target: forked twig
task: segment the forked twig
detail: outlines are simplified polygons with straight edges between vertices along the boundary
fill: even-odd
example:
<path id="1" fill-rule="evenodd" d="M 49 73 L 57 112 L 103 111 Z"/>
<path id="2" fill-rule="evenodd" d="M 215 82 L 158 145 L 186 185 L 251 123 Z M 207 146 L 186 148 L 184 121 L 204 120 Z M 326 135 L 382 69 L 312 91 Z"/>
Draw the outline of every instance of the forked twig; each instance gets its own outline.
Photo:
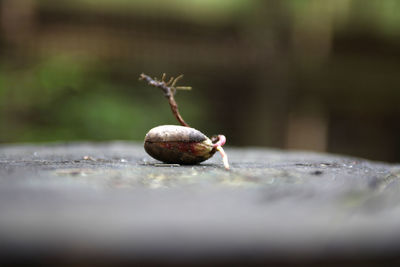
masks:
<path id="1" fill-rule="evenodd" d="M 187 86 L 175 86 L 178 81 L 184 76 L 182 75 L 181 75 L 175 78 L 173 77 L 172 76 L 168 82 L 165 81 L 166 75 L 164 72 L 160 81 L 156 78 L 154 78 L 154 79 L 147 75 L 143 73 L 141 74 L 140 75 L 139 80 L 144 80 L 150 85 L 159 88 L 163 91 L 165 96 L 168 100 L 173 114 L 182 126 L 190 127 L 183 119 L 179 112 L 177 103 L 176 102 L 174 98 L 174 96 L 176 92 L 176 90 L 191 90 L 191 87 Z"/>

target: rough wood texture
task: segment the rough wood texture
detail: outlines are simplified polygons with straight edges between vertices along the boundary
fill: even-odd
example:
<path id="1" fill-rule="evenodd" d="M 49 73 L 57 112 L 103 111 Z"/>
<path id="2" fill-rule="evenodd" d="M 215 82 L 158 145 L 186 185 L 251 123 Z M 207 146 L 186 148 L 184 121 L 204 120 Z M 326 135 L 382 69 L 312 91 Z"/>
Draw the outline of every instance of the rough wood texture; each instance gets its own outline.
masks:
<path id="1" fill-rule="evenodd" d="M 97 144 L 58 144 L 38 146 L 28 145 L 1 146 L 0 154 L 0 261 L 99 265 L 103 264 L 136 263 L 152 265 L 171 263 L 175 265 L 222 263 L 228 265 L 233 263 L 249 265 L 263 263 L 287 266 L 298 265 L 383 266 L 399 264 L 400 253 L 400 165 L 393 165 L 333 155 L 258 149 L 226 149 L 230 156 L 232 171 L 225 171 L 216 157 L 201 165 L 176 167 L 155 165 L 156 161 L 146 155 L 141 144 L 116 142 Z"/>

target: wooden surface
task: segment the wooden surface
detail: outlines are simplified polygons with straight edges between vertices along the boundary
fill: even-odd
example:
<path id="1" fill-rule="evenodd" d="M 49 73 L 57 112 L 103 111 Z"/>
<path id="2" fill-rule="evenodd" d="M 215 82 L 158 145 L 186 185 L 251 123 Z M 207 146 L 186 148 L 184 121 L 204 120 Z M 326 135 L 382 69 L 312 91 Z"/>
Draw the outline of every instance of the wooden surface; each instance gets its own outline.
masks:
<path id="1" fill-rule="evenodd" d="M 86 264 L 93 265 L 135 263 L 147 265 L 169 264 L 177 265 L 218 263 L 229 265 L 236 263 L 248 265 L 263 263 L 279 264 L 284 266 L 329 264 L 333 265 L 368 266 L 385 264 L 394 265 L 400 261 L 400 166 L 334 155 L 249 148 L 226 148 L 232 167 L 231 171 L 224 170 L 219 154 L 200 165 L 192 166 L 163 165 L 152 159 L 144 152 L 142 144 L 115 142 L 111 143 L 88 143 L 36 145 L 9 145 L 0 147 L 0 261 L 18 263 Z"/>

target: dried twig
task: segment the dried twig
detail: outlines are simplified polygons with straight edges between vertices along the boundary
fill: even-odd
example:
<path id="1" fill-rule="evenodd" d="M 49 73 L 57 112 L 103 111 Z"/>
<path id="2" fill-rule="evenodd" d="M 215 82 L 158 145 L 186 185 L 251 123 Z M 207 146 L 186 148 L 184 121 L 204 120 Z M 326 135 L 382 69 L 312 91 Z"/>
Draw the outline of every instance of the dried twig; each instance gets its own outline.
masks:
<path id="1" fill-rule="evenodd" d="M 174 115 L 179 122 L 182 126 L 190 127 L 183 119 L 180 114 L 178 108 L 178 106 L 174 98 L 174 96 L 176 92 L 176 90 L 191 90 L 191 87 L 187 86 L 175 86 L 177 82 L 178 81 L 184 76 L 182 75 L 181 75 L 175 78 L 173 77 L 172 76 L 168 82 L 165 81 L 166 75 L 164 72 L 160 81 L 156 78 L 154 78 L 154 79 L 149 76 L 143 73 L 141 74 L 140 75 L 139 80 L 144 80 L 150 85 L 159 88 L 163 91 L 165 96 L 168 100 L 171 107 L 171 109 Z"/>

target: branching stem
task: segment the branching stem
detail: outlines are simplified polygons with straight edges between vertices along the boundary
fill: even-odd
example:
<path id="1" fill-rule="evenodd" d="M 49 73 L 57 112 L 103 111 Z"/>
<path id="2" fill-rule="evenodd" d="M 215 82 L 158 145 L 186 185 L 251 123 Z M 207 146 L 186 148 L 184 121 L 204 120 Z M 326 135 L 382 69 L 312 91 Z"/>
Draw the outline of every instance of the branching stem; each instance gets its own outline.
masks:
<path id="1" fill-rule="evenodd" d="M 144 73 L 141 74 L 140 75 L 139 80 L 144 80 L 150 85 L 161 89 L 168 100 L 173 114 L 182 126 L 190 127 L 183 119 L 179 112 L 177 103 L 176 102 L 174 98 L 174 96 L 176 92 L 176 90 L 191 90 L 191 87 L 185 86 L 175 86 L 177 82 L 178 81 L 184 76 L 182 75 L 181 75 L 175 78 L 173 77 L 172 76 L 168 82 L 165 81 L 166 75 L 164 72 L 160 81 L 156 78 L 152 78 Z"/>

